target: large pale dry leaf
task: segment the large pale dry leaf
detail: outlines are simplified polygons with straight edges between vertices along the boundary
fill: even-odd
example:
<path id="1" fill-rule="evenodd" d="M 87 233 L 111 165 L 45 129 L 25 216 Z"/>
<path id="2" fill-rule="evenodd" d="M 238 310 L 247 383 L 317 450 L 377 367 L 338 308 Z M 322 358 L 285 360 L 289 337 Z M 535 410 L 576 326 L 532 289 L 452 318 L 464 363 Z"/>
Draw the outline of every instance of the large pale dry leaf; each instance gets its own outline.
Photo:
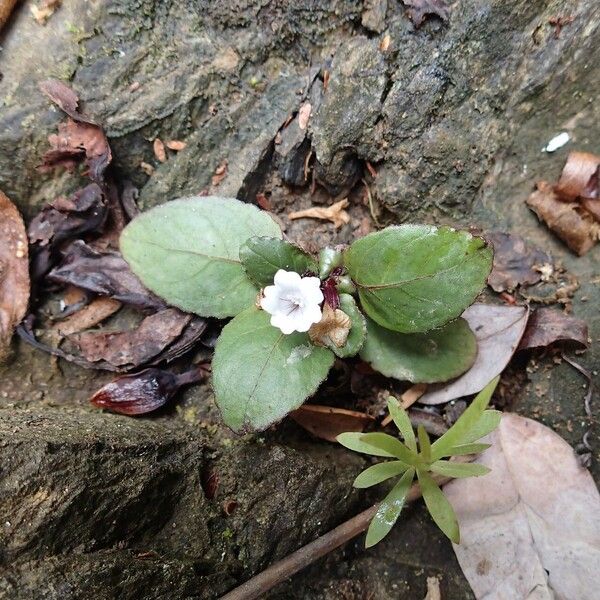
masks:
<path id="1" fill-rule="evenodd" d="M 542 307 L 536 309 L 529 319 L 526 329 L 519 346 L 519 350 L 531 348 L 545 347 L 556 342 L 563 342 L 572 343 L 585 347 L 589 346 L 588 337 L 588 327 L 586 322 L 550 307 Z"/>
<path id="2" fill-rule="evenodd" d="M 349 204 L 347 199 L 343 199 L 328 207 L 315 207 L 289 213 L 288 218 L 292 220 L 303 218 L 314 218 L 324 220 L 328 220 L 332 222 L 337 229 L 350 221 L 350 216 L 346 210 L 344 210 Z"/>
<path id="3" fill-rule="evenodd" d="M 461 544 L 453 546 L 460 564 L 477 598 L 489 600 L 595 600 L 600 589 L 600 496 L 590 473 L 580 465 L 572 448 L 552 430 L 535 421 L 513 414 L 504 414 L 499 428 L 485 440 L 493 444 L 476 461 L 492 469 L 484 478 L 455 480 L 445 486 L 444 490 L 457 515 L 461 533 Z"/>
<path id="4" fill-rule="evenodd" d="M 429 405 L 443 403 L 454 399 L 481 391 L 491 380 L 502 372 L 510 360 L 517 348 L 524 332 L 528 317 L 528 308 L 516 306 L 501 306 L 481 304 L 474 304 L 465 311 L 462 316 L 466 319 L 477 340 L 478 354 L 474 364 L 467 372 L 450 383 L 439 386 L 434 385 L 421 397 L 420 402 Z"/>
<path id="5" fill-rule="evenodd" d="M 2 361 L 15 328 L 26 314 L 29 299 L 30 287 L 28 264 L 28 250 L 27 237 L 23 220 L 17 209 L 7 196 L 0 192 L 0 361 Z"/>

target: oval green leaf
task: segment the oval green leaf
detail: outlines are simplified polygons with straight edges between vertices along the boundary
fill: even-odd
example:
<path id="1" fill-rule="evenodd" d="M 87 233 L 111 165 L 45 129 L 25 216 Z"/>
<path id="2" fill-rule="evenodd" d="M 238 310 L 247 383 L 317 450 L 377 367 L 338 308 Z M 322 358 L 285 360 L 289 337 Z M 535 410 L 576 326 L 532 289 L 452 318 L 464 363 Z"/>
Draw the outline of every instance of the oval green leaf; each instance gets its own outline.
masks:
<path id="1" fill-rule="evenodd" d="M 238 315 L 224 327 L 216 345 L 212 364 L 213 384 L 216 401 L 225 423 L 236 432 L 263 430 L 281 419 L 301 405 L 307 397 L 311 396 L 325 378 L 335 359 L 331 350 L 311 345 L 307 333 L 282 334 L 280 330 L 270 325 L 270 315 L 252 306 Z"/>
<path id="2" fill-rule="evenodd" d="M 419 383 L 430 383 L 450 380 L 462 374 L 472 366 L 477 356 L 477 344 L 475 336 L 464 319 L 460 318 L 447 324 L 442 328 L 422 333 L 404 334 L 385 329 L 367 317 L 367 337 L 360 354 L 361 358 L 370 364 L 377 371 L 388 377 Z"/>
<path id="3" fill-rule="evenodd" d="M 462 231 L 425 225 L 392 226 L 355 241 L 344 254 L 344 261 L 349 273 L 359 290 L 359 297 L 366 313 L 383 327 L 405 333 L 423 332 L 440 326 L 457 317 L 472 303 L 483 288 L 492 266 L 492 252 L 482 239 Z"/>
<path id="4" fill-rule="evenodd" d="M 318 265 L 315 259 L 298 247 L 281 239 L 269 237 L 252 237 L 245 242 L 240 249 L 239 256 L 243 267 L 249 277 L 261 287 L 272 285 L 275 274 L 279 270 L 293 271 L 302 274 L 308 270 L 315 274 L 318 272 Z"/>
<path id="5" fill-rule="evenodd" d="M 389 461 L 376 464 L 366 469 L 357 476 L 353 484 L 353 487 L 362 489 L 363 488 L 367 488 L 378 484 L 402 473 L 409 469 L 409 466 L 401 461 Z"/>
<path id="6" fill-rule="evenodd" d="M 168 202 L 139 215 L 122 232 L 120 240 L 121 251 L 133 271 L 149 289 L 172 305 L 201 316 L 226 317 L 236 315 L 254 302 L 258 289 L 246 276 L 239 258 L 240 246 L 253 236 L 281 237 L 280 228 L 270 216 L 256 207 L 231 198 L 209 197 L 194 197 Z"/>

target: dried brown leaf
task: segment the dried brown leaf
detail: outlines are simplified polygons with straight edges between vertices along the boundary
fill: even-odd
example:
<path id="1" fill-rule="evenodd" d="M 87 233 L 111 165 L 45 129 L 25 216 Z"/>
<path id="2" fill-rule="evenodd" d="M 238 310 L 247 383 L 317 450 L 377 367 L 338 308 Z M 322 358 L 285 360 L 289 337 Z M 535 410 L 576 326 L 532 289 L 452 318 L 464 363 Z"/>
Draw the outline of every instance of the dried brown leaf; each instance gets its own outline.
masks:
<path id="1" fill-rule="evenodd" d="M 91 119 L 79 111 L 79 96 L 65 83 L 56 79 L 49 79 L 40 83 L 39 87 L 42 92 L 65 113 L 70 116 L 73 120 L 94 125 L 97 124 Z"/>
<path id="2" fill-rule="evenodd" d="M 410 19 L 417 29 L 421 26 L 427 15 L 435 15 L 445 22 L 449 16 L 449 8 L 445 0 L 402 0 L 403 4 L 407 7 L 407 12 Z"/>
<path id="3" fill-rule="evenodd" d="M 507 598 L 595 600 L 600 586 L 600 496 L 591 474 L 580 465 L 573 449 L 553 431 L 538 422 L 513 414 L 504 413 L 499 428 L 486 439 L 492 446 L 477 458 L 477 462 L 490 467 L 492 471 L 482 478 L 455 479 L 444 487 L 444 491 L 456 512 L 461 532 L 461 544 L 453 546 L 460 565 L 477 599 Z"/>
<path id="4" fill-rule="evenodd" d="M 27 236 L 22 218 L 16 207 L 5 194 L 0 191 L 0 363 L 6 355 L 9 343 L 15 329 L 26 314 L 29 300 L 30 289 Z"/>
<path id="5" fill-rule="evenodd" d="M 346 210 L 344 210 L 349 204 L 348 199 L 343 199 L 328 207 L 313 207 L 308 209 L 292 212 L 288 214 L 288 219 L 293 220 L 303 218 L 314 218 L 324 220 L 328 220 L 332 222 L 336 228 L 338 228 L 350 222 L 350 216 Z"/>
<path id="6" fill-rule="evenodd" d="M 187 144 L 185 142 L 177 140 L 169 140 L 165 142 L 165 146 L 171 150 L 176 151 L 180 151 L 186 148 Z"/>
<path id="7" fill-rule="evenodd" d="M 496 292 L 511 291 L 520 285 L 531 285 L 540 281 L 541 277 L 540 270 L 533 267 L 552 263 L 551 256 L 534 246 L 528 245 L 522 237 L 502 232 L 491 232 L 484 237 L 492 244 L 494 249 L 493 268 L 488 278 L 488 283 Z"/>
<path id="8" fill-rule="evenodd" d="M 600 156 L 585 152 L 580 152 L 574 151 L 569 154 L 559 180 L 555 187 L 555 191 L 559 199 L 564 201 L 571 202 L 575 201 L 580 198 L 591 199 L 599 199 L 599 186 Z"/>
<path id="9" fill-rule="evenodd" d="M 519 350 L 531 348 L 545 347 L 557 342 L 571 342 L 588 348 L 588 327 L 586 322 L 549 307 L 542 307 L 535 310 L 530 317 L 524 334 L 519 345 Z"/>
<path id="10" fill-rule="evenodd" d="M 153 166 L 148 163 L 141 161 L 140 163 L 140 167 L 145 174 L 149 176 L 153 174 L 155 170 Z"/>
<path id="11" fill-rule="evenodd" d="M 225 158 L 216 169 L 212 177 L 211 182 L 212 186 L 217 187 L 227 175 L 228 162 Z"/>
<path id="12" fill-rule="evenodd" d="M 583 255 L 591 249 L 600 237 L 600 227 L 586 211 L 578 212 L 578 204 L 563 202 L 559 200 L 551 185 L 545 182 L 538 182 L 537 190 L 532 193 L 527 200 L 527 204 L 548 227 L 574 251 L 579 255 Z"/>
<path id="13" fill-rule="evenodd" d="M 145 318 L 138 327 L 131 330 L 111 332 L 98 331 L 76 334 L 71 338 L 79 347 L 86 360 L 93 363 L 103 361 L 117 368 L 130 368 L 142 365 L 153 359 L 180 336 L 186 326 L 193 316 L 172 308 L 168 308 Z"/>
<path id="14" fill-rule="evenodd" d="M 166 162 L 167 158 L 165 147 L 163 143 L 159 138 L 155 138 L 153 144 L 153 150 L 154 154 L 158 161 L 162 163 Z"/>
<path id="15" fill-rule="evenodd" d="M 327 301 L 324 304 L 321 320 L 311 326 L 308 332 L 310 339 L 315 345 L 322 346 L 327 346 L 332 344 L 338 348 L 343 347 L 346 343 L 351 327 L 351 320 L 349 316 L 341 310 L 332 308 Z"/>
<path id="16" fill-rule="evenodd" d="M 106 297 L 101 297 L 95 299 L 89 304 L 53 326 L 53 329 L 61 335 L 65 336 L 80 332 L 95 326 L 119 310 L 122 305 L 119 301 Z"/>
<path id="17" fill-rule="evenodd" d="M 362 432 L 367 425 L 375 420 L 374 418 L 365 413 L 333 407 L 306 404 L 289 414 L 300 425 L 318 438 L 333 442 L 335 442 L 337 435 L 347 431 Z"/>
<path id="18" fill-rule="evenodd" d="M 524 332 L 528 317 L 528 308 L 518 306 L 501 306 L 481 304 L 474 304 L 465 311 L 462 316 L 466 319 L 477 340 L 478 354 L 474 364 L 468 371 L 458 378 L 447 384 L 431 385 L 427 392 L 419 399 L 421 403 L 430 405 L 443 403 L 458 398 L 479 392 L 495 377 L 501 373 L 509 362 L 516 350 Z"/>

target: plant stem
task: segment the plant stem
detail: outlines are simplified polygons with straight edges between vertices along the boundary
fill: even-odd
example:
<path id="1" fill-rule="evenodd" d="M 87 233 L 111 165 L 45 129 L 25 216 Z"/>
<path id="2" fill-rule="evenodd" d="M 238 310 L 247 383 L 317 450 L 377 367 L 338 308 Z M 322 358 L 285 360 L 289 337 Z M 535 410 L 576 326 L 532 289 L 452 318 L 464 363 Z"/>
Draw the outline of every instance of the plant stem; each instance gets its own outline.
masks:
<path id="1" fill-rule="evenodd" d="M 240 586 L 223 596 L 220 600 L 252 600 L 260 597 L 276 585 L 305 568 L 319 558 L 327 554 L 363 532 L 367 529 L 379 506 L 377 503 L 339 526 L 269 567 Z M 419 486 L 416 482 L 411 488 L 405 501 L 411 502 L 421 497 L 421 491 Z M 449 481 L 449 477 L 436 477 L 437 484 L 443 485 Z M 473 457 L 460 457 L 462 462 L 469 462 Z"/>

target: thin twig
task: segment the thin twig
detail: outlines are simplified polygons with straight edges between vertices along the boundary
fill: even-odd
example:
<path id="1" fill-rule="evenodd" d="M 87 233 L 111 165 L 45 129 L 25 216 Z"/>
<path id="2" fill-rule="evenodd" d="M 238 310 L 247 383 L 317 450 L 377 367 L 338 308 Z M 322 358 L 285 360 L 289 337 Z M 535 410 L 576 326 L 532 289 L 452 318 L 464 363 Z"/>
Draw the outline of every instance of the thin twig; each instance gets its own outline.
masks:
<path id="1" fill-rule="evenodd" d="M 377 503 L 339 526 L 269 567 L 240 586 L 223 596 L 220 600 L 252 600 L 260 597 L 276 585 L 302 570 L 323 556 L 329 553 L 366 530 L 379 507 Z M 421 491 L 419 486 L 416 482 L 411 488 L 405 502 L 411 502 L 421 497 Z M 443 485 L 451 479 L 446 477 L 436 476 L 436 480 L 439 485 Z M 474 459 L 471 455 L 463 457 L 456 457 L 457 462 L 469 462 Z"/>

